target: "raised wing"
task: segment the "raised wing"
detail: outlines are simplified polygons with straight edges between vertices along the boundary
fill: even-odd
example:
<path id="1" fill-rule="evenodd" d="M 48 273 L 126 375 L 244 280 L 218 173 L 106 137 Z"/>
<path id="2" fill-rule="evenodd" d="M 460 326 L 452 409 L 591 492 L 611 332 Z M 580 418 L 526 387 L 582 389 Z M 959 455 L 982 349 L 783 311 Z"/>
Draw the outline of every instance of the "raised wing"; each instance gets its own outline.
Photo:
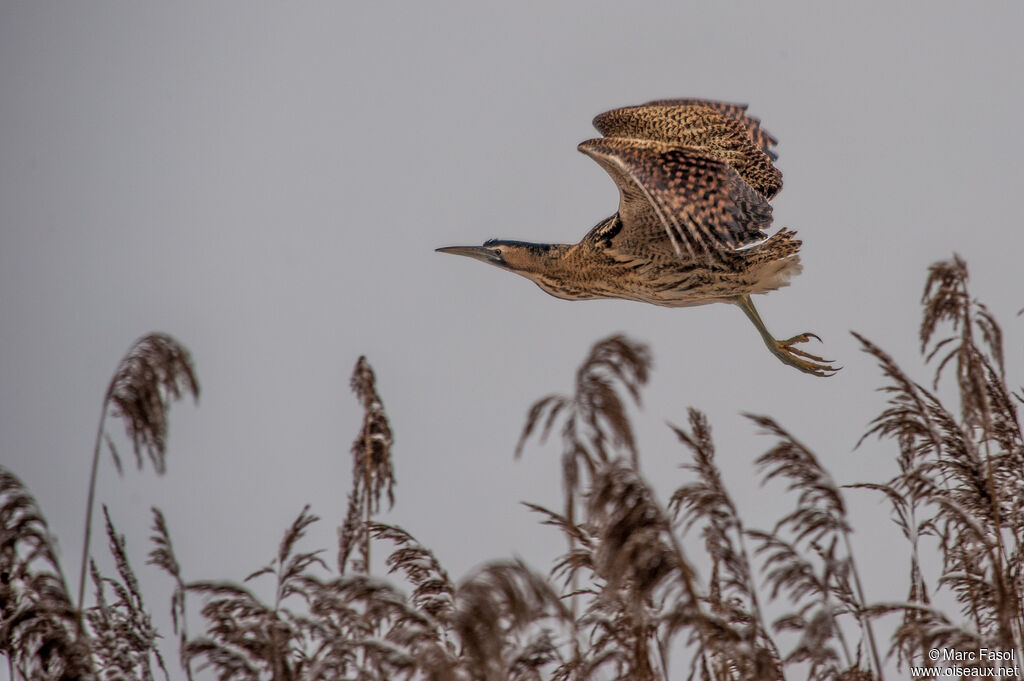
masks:
<path id="1" fill-rule="evenodd" d="M 753 189 L 731 165 L 699 150 L 651 140 L 616 138 L 600 138 L 581 143 L 578 149 L 598 162 L 611 176 L 620 190 L 619 212 L 623 225 L 620 237 L 630 248 L 655 253 L 671 253 L 694 260 L 704 260 L 766 238 L 772 220 L 771 207 L 766 198 Z"/>
<path id="2" fill-rule="evenodd" d="M 595 126 L 604 136 L 651 140 L 698 149 L 712 157 L 727 162 L 755 189 L 770 200 L 782 187 L 782 174 L 772 163 L 775 156 L 771 149 L 776 140 L 761 128 L 758 120 L 744 114 L 745 106 L 704 100 L 661 100 L 648 104 L 612 110 L 598 115 L 594 120 Z"/>
<path id="3" fill-rule="evenodd" d="M 760 119 L 746 114 L 749 105 L 711 100 L 691 98 L 684 99 L 666 99 L 647 102 L 644 106 L 657 107 L 686 107 L 701 106 L 710 108 L 726 116 L 737 120 L 742 124 L 751 140 L 774 161 L 779 157 L 773 148 L 777 144 L 778 140 L 766 130 L 761 127 Z"/>

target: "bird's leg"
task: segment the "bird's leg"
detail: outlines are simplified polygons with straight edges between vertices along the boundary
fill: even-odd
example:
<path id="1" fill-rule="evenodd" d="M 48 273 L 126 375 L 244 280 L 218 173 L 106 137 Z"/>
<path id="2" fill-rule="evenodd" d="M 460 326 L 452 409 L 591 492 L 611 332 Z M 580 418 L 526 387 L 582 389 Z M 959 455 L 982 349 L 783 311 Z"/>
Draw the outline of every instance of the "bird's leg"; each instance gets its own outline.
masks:
<path id="1" fill-rule="evenodd" d="M 820 338 L 812 333 L 806 332 L 785 340 L 777 340 L 771 335 L 757 311 L 749 295 L 744 294 L 733 301 L 741 308 L 757 329 L 769 350 L 784 363 L 794 367 L 806 373 L 824 377 L 833 375 L 840 369 L 831 365 L 831 360 L 827 360 L 792 346 L 803 343 L 813 338 L 820 342 Z"/>

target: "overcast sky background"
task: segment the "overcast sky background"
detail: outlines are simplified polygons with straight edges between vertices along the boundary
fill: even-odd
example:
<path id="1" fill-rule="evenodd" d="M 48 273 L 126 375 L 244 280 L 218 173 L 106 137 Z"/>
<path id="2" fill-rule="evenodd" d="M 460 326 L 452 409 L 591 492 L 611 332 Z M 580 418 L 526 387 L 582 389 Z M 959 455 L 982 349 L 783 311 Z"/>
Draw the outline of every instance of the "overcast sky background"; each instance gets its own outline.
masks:
<path id="1" fill-rule="evenodd" d="M 855 329 L 882 345 L 920 379 L 916 337 L 925 267 L 958 251 L 971 266 L 972 287 L 1004 324 L 1009 375 L 1016 384 L 1022 375 L 1021 194 L 1024 184 L 1023 5 L 1017 2 L 769 3 L 396 3 L 1 3 L 0 19 L 0 462 L 28 483 L 59 539 L 66 574 L 75 587 L 90 456 L 103 393 L 121 357 L 136 338 L 155 329 L 171 333 L 192 351 L 203 391 L 198 406 L 183 401 L 172 408 L 167 476 L 135 470 L 119 421 L 108 422 L 129 464 L 122 480 L 105 455 L 98 494 L 125 535 L 153 610 L 164 624 L 171 581 L 144 564 L 152 504 L 165 511 L 186 578 L 242 578 L 272 558 L 281 534 L 306 502 L 322 517 L 305 547 L 325 547 L 331 564 L 350 486 L 350 448 L 362 415 L 347 383 L 357 357 L 368 354 L 396 434 L 397 505 L 380 519 L 402 525 L 435 551 L 456 579 L 484 560 L 517 555 L 546 571 L 563 541 L 517 503 L 561 504 L 557 448 L 530 448 L 519 463 L 511 455 L 528 406 L 545 393 L 570 390 L 574 370 L 594 341 L 617 331 L 651 344 L 656 367 L 638 419 L 643 469 L 665 499 L 680 482 L 684 453 L 663 422 L 684 423 L 688 405 L 708 413 L 730 487 L 753 526 L 769 527 L 792 503 L 779 486 L 759 489 L 751 462 L 770 445 L 739 412 L 770 413 L 814 449 L 841 482 L 880 480 L 893 470 L 891 445 L 851 448 L 883 403 L 878 370 L 847 331 Z M 802 374 L 773 359 L 739 309 L 723 305 L 677 310 L 617 301 L 570 303 L 547 296 L 528 281 L 472 261 L 433 253 L 437 246 L 478 244 L 491 237 L 571 243 L 616 209 L 617 192 L 602 169 L 574 149 L 601 110 L 682 95 L 746 102 L 776 138 L 786 187 L 774 203 L 776 224 L 799 231 L 805 272 L 791 286 L 757 301 L 777 338 L 813 330 L 845 370 L 827 381 Z M 900 599 L 905 594 L 906 550 L 876 498 L 851 490 L 869 599 Z"/>

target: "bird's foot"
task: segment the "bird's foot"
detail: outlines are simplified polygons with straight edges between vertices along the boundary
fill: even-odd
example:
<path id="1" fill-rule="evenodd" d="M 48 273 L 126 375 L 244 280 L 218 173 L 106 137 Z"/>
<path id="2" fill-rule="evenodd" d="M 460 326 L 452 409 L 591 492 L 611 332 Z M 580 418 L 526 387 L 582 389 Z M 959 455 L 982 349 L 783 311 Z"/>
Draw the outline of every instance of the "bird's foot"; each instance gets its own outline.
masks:
<path id="1" fill-rule="evenodd" d="M 784 340 L 778 340 L 774 341 L 773 353 L 784 363 L 806 373 L 821 377 L 828 377 L 836 374 L 841 368 L 833 366 L 833 360 L 827 360 L 794 346 L 798 344 L 807 342 L 813 338 L 820 343 L 821 339 L 815 334 L 809 332 L 805 332 Z"/>

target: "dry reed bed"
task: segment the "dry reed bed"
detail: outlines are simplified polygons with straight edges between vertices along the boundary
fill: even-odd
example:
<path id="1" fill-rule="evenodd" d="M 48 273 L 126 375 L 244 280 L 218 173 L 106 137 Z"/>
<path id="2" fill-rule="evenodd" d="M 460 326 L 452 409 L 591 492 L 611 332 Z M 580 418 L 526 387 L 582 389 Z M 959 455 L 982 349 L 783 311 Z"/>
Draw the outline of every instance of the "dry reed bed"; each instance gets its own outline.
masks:
<path id="1" fill-rule="evenodd" d="M 885 407 L 863 436 L 895 442 L 899 474 L 889 481 L 854 484 L 885 496 L 894 522 L 908 542 L 907 598 L 897 603 L 871 602 L 856 565 L 844 489 L 809 448 L 769 416 L 746 415 L 774 444 L 755 462 L 763 481 L 782 479 L 795 500 L 794 509 L 767 531 L 745 525 L 717 467 L 711 428 L 703 413 L 691 408 L 686 427 L 671 426 L 689 456 L 684 481 L 663 505 L 638 471 L 639 452 L 628 414 L 650 376 L 651 358 L 646 346 L 618 335 L 596 343 L 578 370 L 572 393 L 545 397 L 530 407 L 516 455 L 534 438 L 561 437 L 564 504 L 558 511 L 526 504 L 565 536 L 566 548 L 549 576 L 516 561 L 493 561 L 455 583 L 432 552 L 401 528 L 374 521 L 384 502 L 394 504 L 393 434 L 368 361 L 360 357 L 350 383 L 364 410 L 363 426 L 352 444 L 353 484 L 332 567 L 321 552 L 300 550 L 305 531 L 319 519 L 305 507 L 284 534 L 275 559 L 240 582 L 186 580 L 163 515 L 154 508 L 149 562 L 174 580 L 171 610 L 180 675 L 190 680 L 201 670 L 225 681 L 371 679 L 494 680 L 647 679 L 773 680 L 800 675 L 815 680 L 884 679 L 885 665 L 929 664 L 926 653 L 933 648 L 1013 650 L 1019 665 L 1024 637 L 1024 442 L 1015 404 L 1023 399 L 1007 388 L 1000 327 L 984 305 L 969 296 L 966 264 L 957 257 L 930 268 L 922 301 L 921 352 L 935 370 L 930 387 L 911 379 L 880 347 L 855 333 L 864 350 L 876 359 L 884 377 Z M 171 402 L 200 391 L 189 353 L 169 335 L 155 334 L 139 339 L 123 360 L 106 392 L 95 446 L 78 605 L 72 602 L 45 520 L 28 490 L 11 472 L 0 469 L 0 645 L 13 679 L 171 679 L 125 546 L 104 507 L 105 530 L 117 575 L 103 576 L 88 557 L 95 472 L 105 442 L 118 469 L 121 461 L 106 428 L 107 415 L 122 419 L 140 467 L 146 456 L 159 475 L 166 466 L 167 415 Z M 387 571 L 404 586 L 368 573 L 372 548 L 387 550 Z M 898 621 L 890 641 L 877 641 L 872 624 L 884 616 Z M 260 578 L 274 581 L 274 599 L 265 603 L 246 584 Z M 959 396 L 953 412 L 936 395 L 945 374 Z M 187 598 L 201 602 L 199 634 L 188 633 Z M 705 551 L 711 573 L 699 576 L 686 551 Z M 960 613 L 945 613 L 934 604 L 940 590 L 957 603 Z M 92 604 L 81 610 L 86 570 L 93 585 Z M 770 600 L 786 614 L 767 622 L 764 609 Z M 777 640 L 784 631 L 795 644 L 783 651 Z"/>

